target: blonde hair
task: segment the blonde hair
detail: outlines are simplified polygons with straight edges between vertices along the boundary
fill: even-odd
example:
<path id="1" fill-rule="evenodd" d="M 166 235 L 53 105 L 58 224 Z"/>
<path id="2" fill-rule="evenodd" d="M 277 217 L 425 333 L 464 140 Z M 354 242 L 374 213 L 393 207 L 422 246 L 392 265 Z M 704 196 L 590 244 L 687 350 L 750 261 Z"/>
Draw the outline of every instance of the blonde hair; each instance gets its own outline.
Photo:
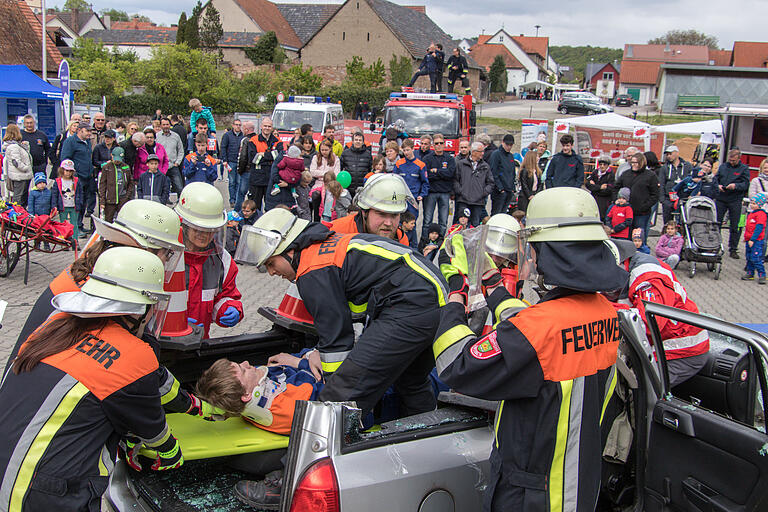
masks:
<path id="1" fill-rule="evenodd" d="M 541 170 L 538 165 L 537 161 L 538 157 L 538 153 L 535 151 L 528 151 L 525 156 L 522 164 L 521 171 L 527 171 L 529 177 L 533 177 L 535 173 L 539 178 L 541 175 Z"/>
<path id="2" fill-rule="evenodd" d="M 397 154 L 399 154 L 400 150 L 400 146 L 394 141 L 389 141 L 391 142 L 387 142 L 384 148 L 384 152 L 385 156 L 388 149 L 394 149 Z"/>
<path id="3" fill-rule="evenodd" d="M 189 107 L 194 109 L 195 107 L 199 106 L 203 105 L 202 104 L 200 100 L 196 98 L 193 98 L 189 100 Z"/>
<path id="4" fill-rule="evenodd" d="M 14 124 L 9 124 L 6 130 L 6 133 L 3 139 L 4 142 L 9 141 L 21 141 L 22 139 L 20 130 L 18 126 Z"/>

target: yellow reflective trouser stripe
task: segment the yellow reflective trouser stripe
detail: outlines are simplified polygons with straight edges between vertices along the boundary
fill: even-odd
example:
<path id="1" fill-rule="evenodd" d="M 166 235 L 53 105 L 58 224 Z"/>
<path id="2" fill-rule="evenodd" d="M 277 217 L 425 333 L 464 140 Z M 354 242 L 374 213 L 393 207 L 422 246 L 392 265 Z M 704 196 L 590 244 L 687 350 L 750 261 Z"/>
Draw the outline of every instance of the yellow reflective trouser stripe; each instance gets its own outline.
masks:
<path id="1" fill-rule="evenodd" d="M 372 244 L 367 244 L 349 243 L 348 250 L 353 249 L 358 250 L 379 256 L 386 259 L 395 260 L 402 258 L 409 267 L 433 285 L 437 292 L 439 306 L 442 306 L 446 304 L 445 296 L 443 292 L 443 288 L 439 282 L 423 268 L 415 262 L 414 262 L 409 253 L 400 254 Z"/>
<path id="2" fill-rule="evenodd" d="M 342 363 L 344 361 L 332 362 L 322 362 L 321 360 L 321 367 L 323 371 L 324 372 L 328 373 L 332 373 L 336 371 Z"/>
<path id="3" fill-rule="evenodd" d="M 494 429 L 495 445 L 497 449 L 499 449 L 498 432 L 501 417 L 505 401 L 502 400 L 496 413 Z"/>
<path id="4" fill-rule="evenodd" d="M 560 382 L 562 396 L 559 413 L 556 432 L 555 448 L 549 475 L 550 512 L 562 512 L 563 508 L 563 496 L 564 474 L 565 455 L 569 428 L 569 417 L 572 387 L 573 387 L 573 380 Z"/>
<path id="5" fill-rule="evenodd" d="M 608 404 L 614 392 L 617 381 L 617 374 L 618 372 L 614 370 L 612 373 L 612 377 L 610 385 L 605 397 L 601 412 L 600 420 L 600 424 L 602 424 L 603 417 Z"/>
<path id="6" fill-rule="evenodd" d="M 474 334 L 472 330 L 467 325 L 459 324 L 449 329 L 436 339 L 433 344 L 433 353 L 436 359 L 445 350 L 452 345 L 468 336 L 473 336 Z"/>
<path id="7" fill-rule="evenodd" d="M 179 381 L 174 378 L 174 381 L 171 388 L 169 392 L 161 396 L 161 404 L 164 405 L 168 403 L 177 397 L 180 387 Z"/>
<path id="8" fill-rule="evenodd" d="M 365 303 L 361 305 L 357 305 L 351 302 L 348 302 L 348 305 L 351 312 L 357 314 L 361 314 L 366 312 L 368 307 L 367 303 Z"/>
<path id="9" fill-rule="evenodd" d="M 21 510 L 24 498 L 29 487 L 37 465 L 45 452 L 54 436 L 62 426 L 80 401 L 89 391 L 83 384 L 78 382 L 63 398 L 56 409 L 34 439 L 21 465 L 12 490 L 9 510 Z"/>

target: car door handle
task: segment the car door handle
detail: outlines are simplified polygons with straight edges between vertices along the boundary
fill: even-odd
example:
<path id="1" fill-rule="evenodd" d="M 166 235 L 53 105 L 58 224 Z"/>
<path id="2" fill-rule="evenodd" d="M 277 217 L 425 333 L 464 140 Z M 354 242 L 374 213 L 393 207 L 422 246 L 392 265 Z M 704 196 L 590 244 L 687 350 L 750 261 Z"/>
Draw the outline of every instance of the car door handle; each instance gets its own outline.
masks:
<path id="1" fill-rule="evenodd" d="M 689 436 L 694 437 L 695 434 L 691 415 L 677 411 L 667 410 L 663 410 L 661 421 L 664 426 L 668 428 Z"/>

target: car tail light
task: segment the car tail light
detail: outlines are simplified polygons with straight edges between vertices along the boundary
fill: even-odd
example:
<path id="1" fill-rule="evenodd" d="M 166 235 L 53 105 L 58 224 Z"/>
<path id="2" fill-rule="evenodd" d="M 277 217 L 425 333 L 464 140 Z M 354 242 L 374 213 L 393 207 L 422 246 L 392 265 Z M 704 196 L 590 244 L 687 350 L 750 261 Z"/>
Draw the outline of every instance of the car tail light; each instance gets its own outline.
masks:
<path id="1" fill-rule="evenodd" d="M 291 504 L 290 512 L 340 512 L 340 504 L 338 483 L 333 465 L 329 457 L 319 460 L 309 467 L 299 479 Z"/>

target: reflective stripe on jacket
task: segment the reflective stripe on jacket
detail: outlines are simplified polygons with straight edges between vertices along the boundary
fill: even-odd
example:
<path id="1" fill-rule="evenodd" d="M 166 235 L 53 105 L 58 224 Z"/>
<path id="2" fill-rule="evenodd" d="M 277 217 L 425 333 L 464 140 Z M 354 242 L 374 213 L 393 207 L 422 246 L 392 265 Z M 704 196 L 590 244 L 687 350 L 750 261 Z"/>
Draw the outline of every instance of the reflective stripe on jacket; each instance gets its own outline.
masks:
<path id="1" fill-rule="evenodd" d="M 185 273 L 188 295 L 187 316 L 204 324 L 204 337 L 208 337 L 210 326 L 214 321 L 220 325 L 219 320 L 229 306 L 235 307 L 240 313 L 241 319 L 243 314 L 243 307 L 240 300 L 241 295 L 236 285 L 236 279 L 238 268 L 227 251 L 218 251 L 211 249 L 201 253 L 185 252 Z"/>

